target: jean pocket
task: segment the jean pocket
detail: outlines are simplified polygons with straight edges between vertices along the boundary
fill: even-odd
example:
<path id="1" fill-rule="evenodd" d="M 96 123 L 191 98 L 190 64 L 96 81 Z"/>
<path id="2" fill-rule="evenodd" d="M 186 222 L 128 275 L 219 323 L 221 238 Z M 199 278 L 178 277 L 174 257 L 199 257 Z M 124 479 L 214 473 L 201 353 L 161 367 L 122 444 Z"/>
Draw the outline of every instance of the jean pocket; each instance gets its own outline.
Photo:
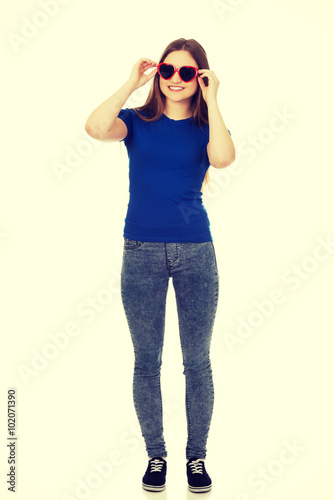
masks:
<path id="1" fill-rule="evenodd" d="M 130 250 L 138 248 L 144 244 L 144 242 L 130 239 L 124 237 L 124 250 Z"/>

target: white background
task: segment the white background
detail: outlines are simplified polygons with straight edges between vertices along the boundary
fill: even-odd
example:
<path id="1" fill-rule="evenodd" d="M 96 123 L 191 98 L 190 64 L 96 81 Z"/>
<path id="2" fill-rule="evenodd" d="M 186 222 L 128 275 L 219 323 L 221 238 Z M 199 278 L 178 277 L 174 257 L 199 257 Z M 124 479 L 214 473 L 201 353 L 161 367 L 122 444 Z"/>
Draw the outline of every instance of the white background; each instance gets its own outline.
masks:
<path id="1" fill-rule="evenodd" d="M 52 500 L 145 498 L 151 496 L 140 489 L 147 458 L 132 401 L 133 352 L 119 290 L 124 222 L 128 200 L 128 159 L 124 144 L 96 142 L 83 130 L 89 114 L 125 82 L 140 56 L 158 60 L 169 42 L 180 37 L 196 39 L 206 50 L 210 65 L 220 81 L 218 105 L 236 147 L 236 162 L 220 172 L 210 167 L 211 191 L 202 198 L 209 214 L 220 274 L 220 297 L 212 344 L 212 359 L 215 387 L 215 408 L 208 442 L 207 469 L 213 481 L 212 500 L 258 500 L 333 499 L 333 327 L 334 227 L 332 132 L 333 128 L 333 3 L 329 0 L 308 3 L 300 0 L 152 1 L 95 2 L 63 1 L 57 12 L 41 17 L 43 1 L 1 2 L 1 57 L 2 65 L 1 118 L 0 274 L 1 334 L 1 498 L 7 497 L 7 390 L 15 387 L 17 400 L 17 499 Z M 162 380 L 168 460 L 167 490 L 158 498 L 188 498 L 185 470 L 186 424 L 184 402 L 184 380 L 174 292 L 171 280 L 168 292 Z M 79 329 L 63 348 L 52 347 L 52 336 L 64 331 L 70 321 Z M 275 288 L 285 300 L 273 305 L 270 316 L 259 313 L 254 301 L 269 301 Z M 91 319 L 78 313 L 92 296 L 100 300 L 100 309 Z M 124 105 L 129 108 L 144 103 L 150 83 Z M 294 457 L 287 452 L 290 464 L 281 462 L 287 442 L 298 446 Z M 250 324 L 258 320 L 243 338 L 238 330 L 241 320 Z M 76 166 L 69 167 L 69 151 L 79 151 Z M 58 177 L 56 164 L 67 165 L 69 171 Z M 43 24 L 27 36 L 28 23 Z M 268 472 L 259 491 L 261 467 Z M 105 478 L 93 465 L 104 463 Z M 285 122 L 274 119 L 278 112 L 288 116 Z M 320 241 L 329 241 L 328 246 L 317 253 Z M 293 283 L 294 272 L 303 273 Z M 274 122 L 281 130 L 270 130 Z"/>

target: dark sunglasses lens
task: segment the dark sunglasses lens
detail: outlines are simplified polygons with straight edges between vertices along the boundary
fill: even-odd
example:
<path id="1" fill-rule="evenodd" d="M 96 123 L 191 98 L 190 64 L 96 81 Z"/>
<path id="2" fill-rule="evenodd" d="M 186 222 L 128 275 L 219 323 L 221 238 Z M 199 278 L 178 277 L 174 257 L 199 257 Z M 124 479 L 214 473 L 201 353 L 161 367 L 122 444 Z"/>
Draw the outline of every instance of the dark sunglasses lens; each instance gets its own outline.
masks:
<path id="1" fill-rule="evenodd" d="M 185 66 L 180 69 L 180 77 L 186 82 L 190 81 L 191 80 L 195 77 L 196 72 L 194 68 L 190 67 L 185 67 Z"/>
<path id="2" fill-rule="evenodd" d="M 174 69 L 172 65 L 164 64 L 162 64 L 159 69 L 159 72 L 162 78 L 167 79 L 169 79 L 172 75 L 174 71 Z"/>

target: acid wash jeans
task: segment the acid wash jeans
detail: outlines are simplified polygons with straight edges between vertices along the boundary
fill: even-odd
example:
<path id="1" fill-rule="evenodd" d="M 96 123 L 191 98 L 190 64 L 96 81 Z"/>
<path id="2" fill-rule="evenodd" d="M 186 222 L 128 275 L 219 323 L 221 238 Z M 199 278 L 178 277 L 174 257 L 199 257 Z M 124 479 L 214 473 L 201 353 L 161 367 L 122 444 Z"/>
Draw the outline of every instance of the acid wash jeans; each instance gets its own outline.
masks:
<path id="1" fill-rule="evenodd" d="M 186 460 L 194 457 L 206 459 L 206 445 L 213 411 L 214 391 L 210 354 L 210 345 L 218 301 L 219 279 L 215 250 L 213 242 L 181 243 L 145 242 L 124 238 L 123 256 L 121 274 L 121 297 L 134 349 L 133 402 L 149 457 L 168 457 L 163 434 L 163 413 L 160 380 L 165 324 L 165 310 L 168 285 L 171 276 L 175 292 L 185 379 L 185 401 L 188 435 L 186 449 Z"/>

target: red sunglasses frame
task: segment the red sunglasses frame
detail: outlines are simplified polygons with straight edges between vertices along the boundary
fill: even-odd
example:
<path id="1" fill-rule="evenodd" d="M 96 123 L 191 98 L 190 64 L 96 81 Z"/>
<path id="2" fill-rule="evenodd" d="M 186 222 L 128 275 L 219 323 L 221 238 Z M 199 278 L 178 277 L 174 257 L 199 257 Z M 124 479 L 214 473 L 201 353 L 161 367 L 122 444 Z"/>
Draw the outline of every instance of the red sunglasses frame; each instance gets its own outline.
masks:
<path id="1" fill-rule="evenodd" d="M 178 68 L 176 68 L 173 64 L 162 62 L 157 66 L 157 70 L 159 74 L 164 80 L 168 80 L 172 78 L 176 72 L 178 72 L 181 80 L 186 83 L 189 83 L 193 81 L 198 75 L 198 68 L 191 66 L 185 66 L 185 65 Z M 195 75 L 192 79 L 187 81 L 183 80 L 180 74 L 180 70 L 183 68 L 191 68 L 195 70 Z M 169 78 L 164 78 L 160 73 L 160 67 L 163 65 L 173 66 L 174 70 L 172 74 Z"/>

